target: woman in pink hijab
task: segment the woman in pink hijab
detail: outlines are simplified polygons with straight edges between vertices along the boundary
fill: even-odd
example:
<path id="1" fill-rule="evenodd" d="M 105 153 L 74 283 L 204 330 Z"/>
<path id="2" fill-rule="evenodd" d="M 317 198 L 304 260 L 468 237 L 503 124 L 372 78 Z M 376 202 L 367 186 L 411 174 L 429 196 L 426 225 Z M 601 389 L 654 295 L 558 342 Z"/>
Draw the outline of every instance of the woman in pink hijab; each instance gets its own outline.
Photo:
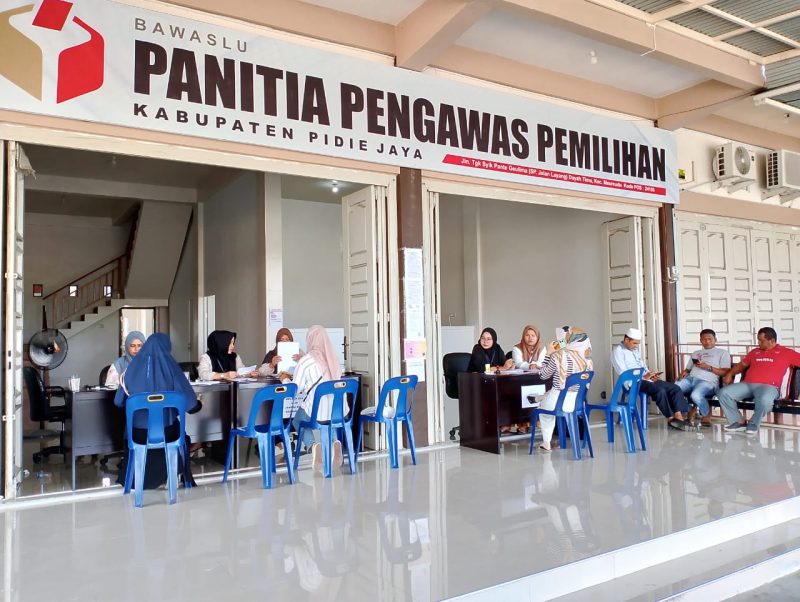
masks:
<path id="1" fill-rule="evenodd" d="M 322 382 L 341 378 L 341 368 L 332 344 L 323 326 L 314 325 L 307 332 L 306 353 L 297 363 L 293 377 L 285 373 L 279 375 L 283 382 L 291 381 L 297 384 L 299 405 L 292 422 L 294 429 L 298 430 L 300 422 L 309 420 L 312 411 L 316 387 Z M 311 450 L 315 468 L 321 467 L 321 455 L 316 431 L 304 429 L 302 443 L 307 450 Z M 333 396 L 327 395 L 320 400 L 317 419 L 323 421 L 329 420 L 331 415 Z M 334 466 L 340 466 L 342 459 L 340 442 L 334 441 Z M 345 401 L 344 413 L 349 409 Z"/>

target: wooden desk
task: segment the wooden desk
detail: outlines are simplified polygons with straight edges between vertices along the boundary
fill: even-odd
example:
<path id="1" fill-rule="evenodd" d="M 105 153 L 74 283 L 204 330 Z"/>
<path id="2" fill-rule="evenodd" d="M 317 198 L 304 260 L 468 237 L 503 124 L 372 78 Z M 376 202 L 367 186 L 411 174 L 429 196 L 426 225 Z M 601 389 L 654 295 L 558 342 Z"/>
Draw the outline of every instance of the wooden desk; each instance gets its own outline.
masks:
<path id="1" fill-rule="evenodd" d="M 537 373 L 489 375 L 482 373 L 459 373 L 459 386 L 460 445 L 496 454 L 500 454 L 500 426 L 522 422 L 530 420 L 532 409 L 528 408 L 523 409 L 521 402 L 521 387 L 532 385 L 545 385 L 546 390 L 551 387 L 551 381 L 541 379 Z"/>
<path id="2" fill-rule="evenodd" d="M 124 450 L 126 446 L 125 417 L 125 409 L 116 407 L 113 402 L 117 390 L 100 389 L 74 393 L 67 390 L 67 401 L 72 404 L 72 417 L 67 436 L 71 450 L 71 481 L 73 491 L 76 486 L 76 472 L 75 463 L 78 456 L 106 453 Z M 193 385 L 193 389 L 202 399 L 203 409 L 196 414 L 187 414 L 185 430 L 194 442 L 222 441 L 227 442 L 235 409 L 235 384 L 223 382 L 210 385 Z"/>

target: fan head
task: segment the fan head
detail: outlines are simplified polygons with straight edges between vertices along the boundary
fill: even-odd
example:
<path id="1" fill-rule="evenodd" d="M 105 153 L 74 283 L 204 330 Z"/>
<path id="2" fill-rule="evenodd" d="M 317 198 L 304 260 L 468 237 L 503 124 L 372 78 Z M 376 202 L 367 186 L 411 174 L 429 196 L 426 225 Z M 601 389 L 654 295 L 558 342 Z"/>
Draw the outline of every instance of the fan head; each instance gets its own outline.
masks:
<path id="1" fill-rule="evenodd" d="M 59 331 L 55 329 L 44 329 L 33 335 L 29 342 L 29 356 L 32 363 L 41 368 L 46 369 L 53 369 L 60 365 L 64 360 L 67 354 L 68 348 L 68 344 L 65 336 Z"/>
<path id="2" fill-rule="evenodd" d="M 736 146 L 734 154 L 734 162 L 737 173 L 741 175 L 745 175 L 749 173 L 751 166 L 751 157 L 746 147 L 742 146 Z"/>

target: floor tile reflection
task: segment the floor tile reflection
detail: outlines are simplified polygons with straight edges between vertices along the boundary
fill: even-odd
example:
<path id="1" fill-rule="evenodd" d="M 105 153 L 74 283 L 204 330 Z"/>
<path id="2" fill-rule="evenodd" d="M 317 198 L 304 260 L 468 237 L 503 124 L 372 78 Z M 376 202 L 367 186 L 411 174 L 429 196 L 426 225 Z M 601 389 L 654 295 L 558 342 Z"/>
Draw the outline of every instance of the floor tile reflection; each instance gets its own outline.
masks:
<path id="1" fill-rule="evenodd" d="M 762 428 L 760 440 L 722 433 L 719 427 L 696 434 L 669 432 L 654 421 L 648 433 L 649 453 L 629 454 L 602 441 L 597 429 L 596 458 L 574 462 L 568 449 L 528 457 L 526 441 L 505 444 L 502 456 L 451 447 L 420 454 L 418 467 L 403 455 L 401 470 L 391 470 L 385 457 L 360 464 L 357 476 L 339 473 L 327 480 L 304 468 L 293 487 L 281 475 L 272 491 L 261 490 L 259 477 L 205 486 L 189 491 L 180 490 L 178 505 L 166 506 L 166 491 L 146 491 L 144 509 L 134 509 L 131 498 L 122 496 L 36 508 L 12 509 L 0 514 L 5 557 L 2 586 L 7 600 L 59 599 L 66 600 L 202 600 L 259 596 L 275 599 L 320 600 L 437 600 L 482 588 L 706 522 L 795 495 L 800 432 Z M 41 579 L 42 567 L 47 567 L 48 579 Z"/>

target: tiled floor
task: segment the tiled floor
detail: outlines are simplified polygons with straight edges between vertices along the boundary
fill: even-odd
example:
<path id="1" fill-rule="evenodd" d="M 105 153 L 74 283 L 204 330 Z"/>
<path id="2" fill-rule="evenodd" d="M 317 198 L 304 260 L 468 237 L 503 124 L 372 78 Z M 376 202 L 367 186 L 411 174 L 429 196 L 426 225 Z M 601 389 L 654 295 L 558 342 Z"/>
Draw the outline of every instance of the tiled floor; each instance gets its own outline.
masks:
<path id="1" fill-rule="evenodd" d="M 284 475 L 275 489 L 263 491 L 258 477 L 179 492 L 178 505 L 166 506 L 166 491 L 146 491 L 144 509 L 134 509 L 131 497 L 114 497 L 2 511 L 3 589 L 6 600 L 205 600 L 249 598 L 307 600 L 438 600 L 503 582 L 795 495 L 800 453 L 800 431 L 762 429 L 760 440 L 722 433 L 719 426 L 696 434 L 667 431 L 660 421 L 653 421 L 648 432 L 649 453 L 628 454 L 603 442 L 603 430 L 594 429 L 596 458 L 574 462 L 568 449 L 528 457 L 526 442 L 507 443 L 502 457 L 455 447 L 420 453 L 416 468 L 405 455 L 401 470 L 389 470 L 386 458 L 361 463 L 358 476 L 338 473 L 327 481 L 305 468 L 295 486 L 288 486 Z"/>

